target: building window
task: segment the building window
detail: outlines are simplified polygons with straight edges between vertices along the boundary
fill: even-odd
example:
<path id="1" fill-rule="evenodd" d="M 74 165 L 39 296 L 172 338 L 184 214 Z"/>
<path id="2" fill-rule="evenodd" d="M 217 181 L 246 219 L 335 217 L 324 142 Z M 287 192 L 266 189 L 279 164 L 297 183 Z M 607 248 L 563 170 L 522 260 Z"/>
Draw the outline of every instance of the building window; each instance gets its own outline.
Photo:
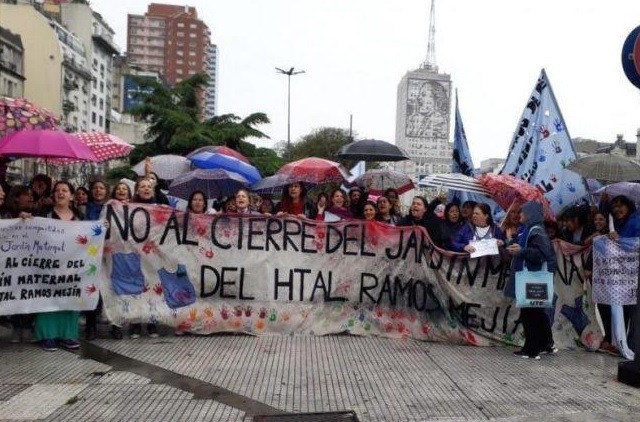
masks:
<path id="1" fill-rule="evenodd" d="M 184 37 L 184 32 L 182 31 L 178 31 L 176 35 L 179 37 Z"/>
<path id="2" fill-rule="evenodd" d="M 189 34 L 190 38 L 196 38 L 197 36 L 197 34 L 192 32 L 192 33 Z"/>
<path id="3" fill-rule="evenodd" d="M 100 84 L 100 92 L 103 93 L 104 91 L 104 82 L 101 81 Z"/>
<path id="4" fill-rule="evenodd" d="M 104 110 L 104 101 L 105 100 L 101 99 L 100 98 L 99 105 L 100 110 Z"/>
<path id="5" fill-rule="evenodd" d="M 91 121 L 94 125 L 96 122 L 96 114 L 97 113 L 93 112 L 91 114 Z"/>
<path id="6" fill-rule="evenodd" d="M 177 70 L 176 68 L 176 73 L 178 74 L 182 74 L 183 72 L 183 70 L 179 68 Z"/>
<path id="7" fill-rule="evenodd" d="M 177 22 L 177 27 L 180 28 L 184 28 L 184 23 L 180 22 L 178 24 Z"/>
<path id="8" fill-rule="evenodd" d="M 195 29 L 193 28 L 197 28 L 197 24 L 193 23 L 191 23 L 190 26 L 190 28 Z"/>

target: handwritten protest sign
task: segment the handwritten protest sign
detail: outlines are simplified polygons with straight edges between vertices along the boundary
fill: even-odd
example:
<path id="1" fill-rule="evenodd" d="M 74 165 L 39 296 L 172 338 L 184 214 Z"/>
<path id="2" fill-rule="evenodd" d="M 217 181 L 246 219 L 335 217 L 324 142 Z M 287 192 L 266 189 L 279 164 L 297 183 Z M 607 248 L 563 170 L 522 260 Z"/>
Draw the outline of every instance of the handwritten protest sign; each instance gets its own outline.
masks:
<path id="1" fill-rule="evenodd" d="M 595 239 L 593 246 L 593 300 L 597 303 L 613 305 L 629 305 L 636 304 L 637 298 L 638 274 L 638 238 L 621 238 L 616 241 L 611 240 L 606 236 L 600 236 Z"/>
<path id="2" fill-rule="evenodd" d="M 501 293 L 509 276 L 510 263 L 499 256 L 486 256 L 471 260 L 468 255 L 436 249 L 422 227 L 395 227 L 376 222 L 352 221 L 330 223 L 318 221 L 259 216 L 195 215 L 149 205 L 112 202 L 105 207 L 103 216 L 110 222 L 105 244 L 102 291 L 107 317 L 116 324 L 139 322 L 161 323 L 202 334 L 218 332 L 321 334 L 344 333 L 486 345 L 496 342 L 522 343 L 519 310 Z M 551 310 L 556 341 L 565 346 L 582 344 L 595 349 L 602 339 L 585 287 L 582 271 L 584 250 L 558 244 L 559 268 L 556 278 L 556 306 Z"/>
<path id="3" fill-rule="evenodd" d="M 24 219 L 0 220 L 0 315 L 5 315 L 62 310 L 82 310 L 95 309 L 98 301 L 98 288 L 104 238 L 104 227 L 94 222 L 71 222 L 42 218 Z"/>

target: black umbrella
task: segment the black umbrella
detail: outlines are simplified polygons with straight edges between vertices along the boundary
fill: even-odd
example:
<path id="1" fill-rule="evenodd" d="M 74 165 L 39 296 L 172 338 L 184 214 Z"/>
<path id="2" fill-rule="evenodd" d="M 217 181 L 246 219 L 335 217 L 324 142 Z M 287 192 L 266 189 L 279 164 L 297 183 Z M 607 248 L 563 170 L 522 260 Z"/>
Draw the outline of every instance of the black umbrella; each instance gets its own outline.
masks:
<path id="1" fill-rule="evenodd" d="M 368 139 L 353 142 L 343 146 L 337 156 L 338 158 L 359 161 L 396 161 L 409 160 L 410 158 L 406 151 L 395 145 L 382 140 Z"/>

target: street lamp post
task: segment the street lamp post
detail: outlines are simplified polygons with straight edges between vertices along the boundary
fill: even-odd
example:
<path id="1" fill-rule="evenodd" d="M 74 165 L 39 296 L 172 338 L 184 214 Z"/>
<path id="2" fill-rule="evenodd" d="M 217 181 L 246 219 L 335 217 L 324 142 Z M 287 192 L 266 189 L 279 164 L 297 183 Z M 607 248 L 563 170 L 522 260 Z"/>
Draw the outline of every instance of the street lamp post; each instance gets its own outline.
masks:
<path id="1" fill-rule="evenodd" d="M 281 74 L 287 75 L 288 79 L 287 100 L 287 152 L 290 158 L 291 151 L 290 153 L 290 116 L 291 112 L 290 91 L 291 93 L 290 86 L 291 76 L 301 74 L 306 72 L 303 70 L 295 71 L 293 66 L 287 71 L 280 68 L 276 68 L 277 72 Z"/>

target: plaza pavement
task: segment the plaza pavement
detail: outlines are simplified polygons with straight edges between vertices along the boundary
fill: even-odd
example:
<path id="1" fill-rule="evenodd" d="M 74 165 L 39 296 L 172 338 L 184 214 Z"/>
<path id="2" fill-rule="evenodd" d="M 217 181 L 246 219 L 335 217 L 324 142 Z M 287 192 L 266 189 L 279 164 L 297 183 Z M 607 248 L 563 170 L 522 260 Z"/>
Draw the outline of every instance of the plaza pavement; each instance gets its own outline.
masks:
<path id="1" fill-rule="evenodd" d="M 640 421 L 640 390 L 617 383 L 616 376 L 618 359 L 607 355 L 569 350 L 534 361 L 514 358 L 511 348 L 479 348 L 413 341 L 340 335 L 320 337 L 302 336 L 258 336 L 230 335 L 174 337 L 169 331 L 159 338 L 111 340 L 103 326 L 103 338 L 83 345 L 83 352 L 46 352 L 31 344 L 11 345 L 8 341 L 9 330 L 0 326 L 0 422 L 45 421 L 49 422 L 122 421 L 186 422 L 191 421 L 340 421 L 355 420 L 348 414 L 302 415 L 308 413 L 353 411 L 360 421 Z M 277 417 L 260 416 L 282 414 Z"/>

